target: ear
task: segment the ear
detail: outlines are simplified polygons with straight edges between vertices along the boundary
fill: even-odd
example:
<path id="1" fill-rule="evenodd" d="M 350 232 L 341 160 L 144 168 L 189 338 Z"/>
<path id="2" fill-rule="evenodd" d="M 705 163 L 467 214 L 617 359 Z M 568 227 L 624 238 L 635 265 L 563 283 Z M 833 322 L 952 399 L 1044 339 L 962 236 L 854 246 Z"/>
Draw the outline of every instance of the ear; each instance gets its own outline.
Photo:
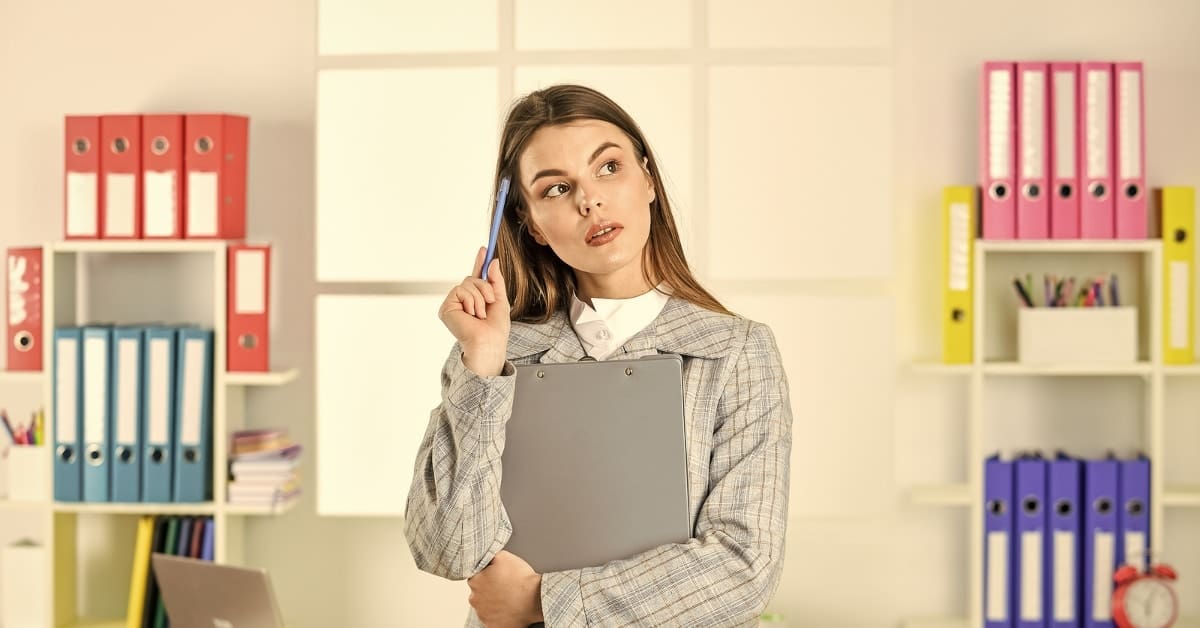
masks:
<path id="1" fill-rule="evenodd" d="M 656 192 L 654 179 L 649 170 L 648 163 L 648 157 L 643 156 L 642 167 L 647 179 L 648 189 L 650 196 L 649 202 L 652 203 L 656 200 Z"/>
<path id="2" fill-rule="evenodd" d="M 544 246 L 548 246 L 548 241 L 543 236 L 532 220 L 526 220 L 524 224 L 537 244 Z"/>

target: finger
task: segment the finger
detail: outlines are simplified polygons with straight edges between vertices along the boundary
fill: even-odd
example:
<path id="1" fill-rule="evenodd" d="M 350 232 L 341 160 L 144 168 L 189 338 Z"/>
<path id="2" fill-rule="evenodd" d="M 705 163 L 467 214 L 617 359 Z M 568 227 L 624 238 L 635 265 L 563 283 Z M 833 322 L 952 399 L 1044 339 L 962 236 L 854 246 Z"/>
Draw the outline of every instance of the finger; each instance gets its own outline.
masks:
<path id="1" fill-rule="evenodd" d="M 461 285 L 455 288 L 455 296 L 458 300 L 463 311 L 470 315 L 475 316 L 475 304 L 474 297 L 468 288 Z"/>
<path id="2" fill-rule="evenodd" d="M 486 255 L 486 247 L 481 247 L 478 251 L 472 267 L 472 277 L 480 277 L 484 259 Z"/>
<path id="3" fill-rule="evenodd" d="M 489 267 L 488 282 L 492 284 L 497 295 L 501 295 L 507 304 L 506 282 L 501 270 L 499 259 L 494 259 Z"/>
<path id="4" fill-rule="evenodd" d="M 482 293 L 488 303 L 494 303 L 496 296 L 495 291 L 492 285 L 488 281 L 473 277 L 468 279 L 470 284 Z"/>
<path id="5" fill-rule="evenodd" d="M 486 302 L 482 293 L 473 284 L 468 284 L 462 287 L 470 296 L 472 300 L 472 314 L 482 319 L 486 319 Z"/>

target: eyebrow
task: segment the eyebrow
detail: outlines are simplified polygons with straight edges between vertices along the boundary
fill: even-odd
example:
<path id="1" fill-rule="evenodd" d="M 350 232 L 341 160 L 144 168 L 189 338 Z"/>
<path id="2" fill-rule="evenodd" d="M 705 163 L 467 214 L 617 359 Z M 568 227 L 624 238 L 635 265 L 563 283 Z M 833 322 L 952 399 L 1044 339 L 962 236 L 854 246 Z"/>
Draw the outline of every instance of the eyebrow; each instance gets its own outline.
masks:
<path id="1" fill-rule="evenodd" d="M 546 176 L 565 176 L 565 172 L 558 169 L 548 169 L 537 172 L 530 180 L 530 186 L 539 179 Z M 595 161 L 605 149 L 615 147 L 620 148 L 619 144 L 609 141 L 603 143 L 593 152 L 588 161 L 589 165 Z"/>

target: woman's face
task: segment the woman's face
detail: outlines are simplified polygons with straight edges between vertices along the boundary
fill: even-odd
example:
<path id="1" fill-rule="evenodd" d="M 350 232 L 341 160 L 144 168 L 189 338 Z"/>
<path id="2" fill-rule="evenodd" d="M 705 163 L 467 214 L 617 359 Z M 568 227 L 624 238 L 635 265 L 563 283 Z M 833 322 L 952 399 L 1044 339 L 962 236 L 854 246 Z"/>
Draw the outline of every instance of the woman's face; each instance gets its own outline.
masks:
<path id="1" fill-rule="evenodd" d="M 594 289 L 601 282 L 610 289 L 622 287 L 636 291 L 644 286 L 642 275 L 642 252 L 649 238 L 650 222 L 650 204 L 656 199 L 653 183 L 625 133 L 611 123 L 594 120 L 583 120 L 565 124 L 544 127 L 535 132 L 519 160 L 520 186 L 529 209 L 530 232 L 539 244 L 550 246 L 560 259 L 577 271 L 581 283 Z"/>

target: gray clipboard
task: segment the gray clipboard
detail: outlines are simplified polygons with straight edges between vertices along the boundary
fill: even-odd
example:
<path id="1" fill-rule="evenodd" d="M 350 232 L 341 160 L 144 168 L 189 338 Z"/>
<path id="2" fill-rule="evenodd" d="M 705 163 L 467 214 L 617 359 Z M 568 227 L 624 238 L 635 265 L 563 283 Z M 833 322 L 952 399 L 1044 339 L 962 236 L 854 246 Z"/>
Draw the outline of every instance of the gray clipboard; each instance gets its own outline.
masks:
<path id="1" fill-rule="evenodd" d="M 687 478 L 681 357 L 677 355 L 657 355 L 639 359 L 528 365 L 518 367 L 512 414 L 507 424 L 502 464 L 501 497 L 514 531 L 505 549 L 525 560 L 539 573 L 601 565 L 666 544 L 687 542 L 692 533 Z"/>

